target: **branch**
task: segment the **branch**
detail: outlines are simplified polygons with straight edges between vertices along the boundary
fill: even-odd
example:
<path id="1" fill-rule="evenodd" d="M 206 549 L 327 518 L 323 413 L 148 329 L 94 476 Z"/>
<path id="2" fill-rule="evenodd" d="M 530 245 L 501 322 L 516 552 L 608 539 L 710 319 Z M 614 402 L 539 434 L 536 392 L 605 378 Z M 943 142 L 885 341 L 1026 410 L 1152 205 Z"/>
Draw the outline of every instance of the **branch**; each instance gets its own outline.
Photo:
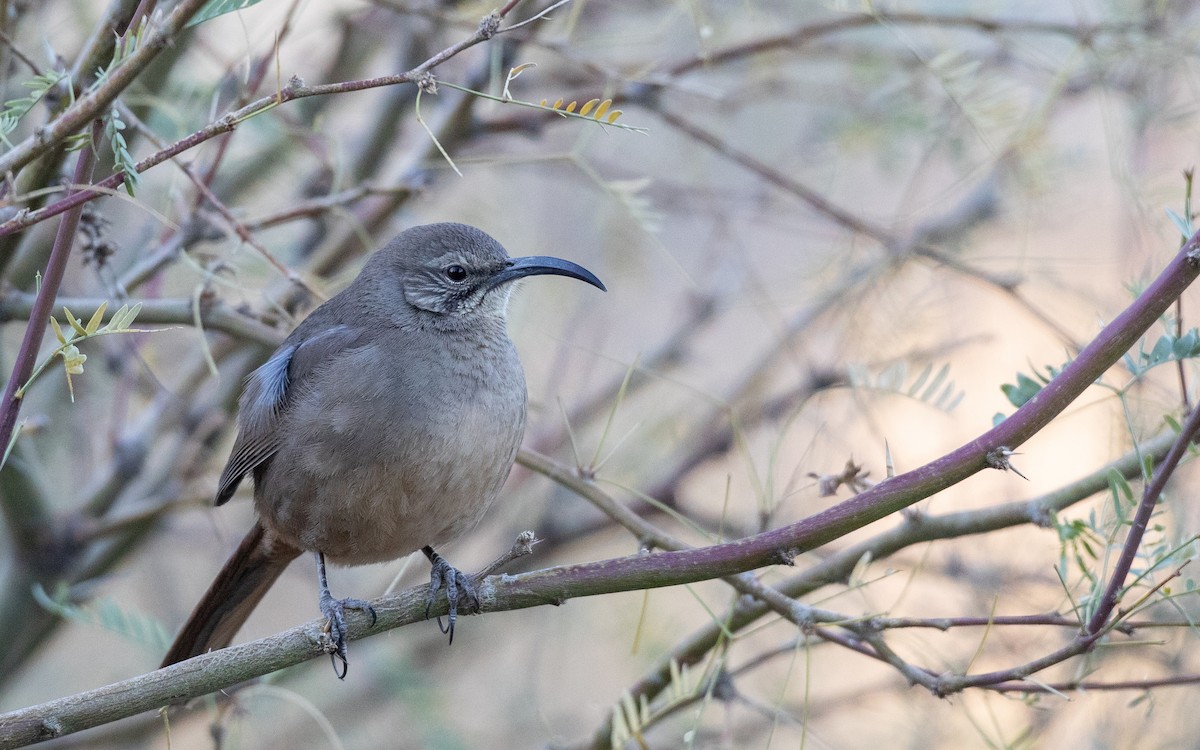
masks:
<path id="1" fill-rule="evenodd" d="M 111 71 L 105 81 L 79 98 L 58 116 L 0 157 L 0 174 L 15 173 L 74 133 L 78 132 L 96 118 L 132 83 L 183 28 L 187 22 L 208 0 L 182 0 L 166 17 L 161 27 L 150 32 L 135 52 Z"/>
<path id="2" fill-rule="evenodd" d="M 1105 632 L 1108 621 L 1120 598 L 1121 589 L 1130 570 L 1152 514 L 1168 481 L 1200 431 L 1200 407 L 1190 414 L 1174 444 L 1162 463 L 1154 467 L 1153 479 L 1146 487 L 1132 522 L 1120 556 L 1098 605 L 1086 625 L 1085 632 L 1093 641 Z"/>
<path id="3" fill-rule="evenodd" d="M 1100 34 L 1114 34 L 1145 31 L 1144 25 L 1128 23 L 1096 24 L 1090 25 L 1015 19 L 990 19 L 967 15 L 871 12 L 845 16 L 805 24 L 783 33 L 735 45 L 677 62 L 664 67 L 665 78 L 670 79 L 697 69 L 709 69 L 713 66 L 728 63 L 781 48 L 797 48 L 815 39 L 846 31 L 903 25 L 969 29 L 990 35 L 1000 32 L 1040 33 L 1067 36 L 1086 43 Z"/>
<path id="4" fill-rule="evenodd" d="M 168 147 L 137 163 L 135 169 L 139 174 L 216 136 L 233 131 L 241 122 L 288 102 L 308 97 L 344 93 L 414 82 L 425 78 L 432 69 L 463 51 L 505 31 L 497 28 L 501 19 L 517 3 L 511 2 L 502 10 L 485 17 L 474 34 L 436 54 L 406 73 L 323 85 L 306 86 L 298 77 L 275 93 L 263 97 L 229 113 Z M 0 237 L 13 233 L 96 198 L 100 193 L 82 192 L 35 211 L 24 212 L 0 224 Z M 23 165 L 50 147 L 46 145 L 24 161 L 16 153 L 30 142 L 30 138 L 0 158 L 0 173 Z M 116 173 L 96 184 L 100 188 L 113 189 L 124 183 L 124 174 Z M 89 99 L 83 98 L 50 125 L 55 125 Z M 151 46 L 154 36 L 129 61 Z M 62 139 L 74 132 L 77 126 L 55 137 Z M 204 0 L 186 0 L 193 5 Z M 172 13 L 172 17 L 182 9 L 182 4 Z M 124 71 L 127 65 L 121 65 L 117 71 Z"/>
<path id="5" fill-rule="evenodd" d="M 795 554 L 813 548 L 944 489 L 989 466 L 987 455 L 997 448 L 1018 446 L 1046 425 L 1116 361 L 1200 273 L 1193 257 L 1200 246 L 1200 234 L 1193 236 L 1160 276 L 1037 396 L 1001 424 L 953 452 L 911 472 L 890 478 L 849 500 L 792 525 L 733 542 L 702 548 L 628 557 L 552 568 L 520 575 L 488 576 L 479 586 L 482 613 L 562 603 L 571 598 L 682 584 L 721 577 L 791 560 Z M 56 737 L 217 690 L 324 654 L 320 620 L 275 636 L 207 654 L 137 678 L 0 716 L 0 749 Z M 416 622 L 425 617 L 424 586 L 372 602 L 379 618 L 376 627 L 368 628 L 365 615 L 352 617 L 350 637 L 354 639 Z M 430 614 L 444 614 L 446 604 L 438 604 Z M 970 682 L 986 680 L 989 675 L 977 675 Z M 1031 669 L 1056 653 L 1028 665 Z"/>
<path id="6" fill-rule="evenodd" d="M 30 308 L 29 320 L 0 404 L 0 449 L 8 448 L 13 438 L 21 403 L 16 391 L 27 382 L 32 375 L 48 318 L 64 275 L 82 211 L 80 206 L 68 212 L 63 218 L 58 228 L 41 285 Z M 30 546 L 38 536 L 30 532 L 30 524 L 44 520 L 32 515 L 24 517 L 15 510 L 18 506 L 29 509 L 10 498 L 6 502 L 0 503 L 14 537 L 25 555 L 30 554 Z M 90 145 L 84 147 L 78 155 L 72 182 L 78 184 L 90 181 L 96 153 Z M 100 127 L 98 122 L 93 125 L 93 142 L 99 137 Z"/>
<path id="7" fill-rule="evenodd" d="M 242 339 L 277 347 L 286 334 L 220 301 L 200 303 L 199 308 L 200 319 L 205 330 L 217 330 Z M 184 325 L 193 326 L 196 321 L 196 307 L 192 299 L 186 298 L 123 300 L 129 304 L 140 304 L 138 323 L 146 323 Z M 33 308 L 37 297 L 28 293 L 10 291 L 0 294 L 0 324 L 21 319 L 36 320 Z M 107 300 L 96 298 L 58 298 L 56 308 L 68 307 L 77 315 L 87 319 Z M 54 315 L 64 323 L 63 314 L 46 310 L 44 320 Z M 111 316 L 110 310 L 105 319 Z"/>
<path id="8" fill-rule="evenodd" d="M 1119 459 L 1049 494 L 1031 499 L 972 511 L 962 511 L 932 516 L 909 513 L 904 523 L 873 538 L 838 551 L 803 572 L 775 585 L 778 590 L 791 597 L 800 597 L 829 584 L 845 581 L 864 555 L 880 560 L 912 545 L 985 533 L 1026 524 L 1048 525 L 1052 515 L 1108 487 L 1110 473 L 1114 471 L 1127 478 L 1141 476 L 1144 457 L 1158 459 L 1174 445 L 1175 433 L 1167 432 L 1138 446 Z M 652 700 L 670 683 L 672 663 L 690 665 L 699 661 L 731 632 L 739 632 L 770 611 L 762 603 L 742 601 L 736 604 L 732 610 L 684 638 L 651 669 L 626 691 L 635 700 Z M 607 720 L 583 746 L 599 749 L 608 747 L 611 726 Z"/>

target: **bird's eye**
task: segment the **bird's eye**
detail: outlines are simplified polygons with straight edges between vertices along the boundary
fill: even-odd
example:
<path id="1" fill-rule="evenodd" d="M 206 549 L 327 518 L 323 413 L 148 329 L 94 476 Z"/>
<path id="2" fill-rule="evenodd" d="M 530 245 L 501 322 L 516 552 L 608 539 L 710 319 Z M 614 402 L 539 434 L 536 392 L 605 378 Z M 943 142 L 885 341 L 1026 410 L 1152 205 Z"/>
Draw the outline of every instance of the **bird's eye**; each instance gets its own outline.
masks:
<path id="1" fill-rule="evenodd" d="M 460 265 L 455 264 L 445 268 L 444 273 L 447 279 L 453 282 L 460 282 L 466 279 L 467 275 L 467 271 Z"/>

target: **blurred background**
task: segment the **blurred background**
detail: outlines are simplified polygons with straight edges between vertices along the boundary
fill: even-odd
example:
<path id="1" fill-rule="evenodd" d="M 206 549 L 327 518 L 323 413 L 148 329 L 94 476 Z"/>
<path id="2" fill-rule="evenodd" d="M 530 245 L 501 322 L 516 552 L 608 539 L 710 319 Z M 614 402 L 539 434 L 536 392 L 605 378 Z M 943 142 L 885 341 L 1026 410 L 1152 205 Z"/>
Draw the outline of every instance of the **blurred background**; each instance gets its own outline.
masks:
<path id="1" fill-rule="evenodd" d="M 210 501 L 229 448 L 240 380 L 306 312 L 352 280 L 368 253 L 406 226 L 458 220 L 487 230 L 515 255 L 554 254 L 586 265 L 609 285 L 605 296 L 564 280 L 528 284 L 513 297 L 509 327 L 527 369 L 531 409 L 525 445 L 566 466 L 595 467 L 599 487 L 689 544 L 708 544 L 795 522 L 848 497 L 854 488 L 828 481 L 854 460 L 870 482 L 918 467 L 978 435 L 1015 408 L 1000 388 L 1066 363 L 1177 251 L 1187 202 L 1200 125 L 1197 13 L 1193 3 L 1129 2 L 611 2 L 576 0 L 437 66 L 437 92 L 399 85 L 287 102 L 142 174 L 134 198 L 120 192 L 89 204 L 60 296 L 76 315 L 141 301 L 137 332 L 85 341 L 72 404 L 61 362 L 54 362 L 23 400 L 24 428 L 0 476 L 6 531 L 0 563 L 0 710 L 7 711 L 154 670 L 174 633 L 252 520 L 249 486 L 219 510 Z M 938 699 L 882 664 L 769 615 L 705 643 L 738 598 L 722 581 L 599 597 L 460 621 L 453 648 L 430 622 L 355 642 L 344 684 L 321 658 L 170 713 L 170 748 L 795 747 L 1184 747 L 1198 735 L 1195 688 L 1156 686 L 1198 674 L 1195 595 L 1185 574 L 1138 605 L 1136 632 L 1035 676 L 1046 683 L 1130 683 L 1033 696 L 980 689 Z M 1072 608 L 1102 583 L 1124 536 L 1122 484 L 1103 469 L 1178 419 L 1198 377 L 1190 362 L 1114 369 L 1012 460 L 1023 475 L 990 471 L 914 506 L 924 515 L 978 510 L 956 532 L 845 558 L 904 522 L 889 518 L 759 576 L 773 585 L 825 564 L 838 571 L 801 600 L 852 617 L 958 618 L 1058 614 L 1063 624 L 888 629 L 887 643 L 908 661 L 939 673 L 1006 669 L 1054 651 L 1074 635 Z M 422 0 L 265 0 L 190 28 L 120 95 L 123 134 L 136 161 L 299 77 L 309 85 L 400 74 L 471 34 L 493 5 Z M 530 528 L 544 541 L 512 571 L 633 554 L 640 542 L 577 495 L 520 465 L 478 531 L 441 552 L 465 571 L 480 568 Z M 129 17 L 139 3 L 4 0 L 0 52 L 6 101 L 29 97 L 35 75 L 67 70 L 84 87 L 111 58 L 110 15 Z M 4 373 L 9 371 L 59 219 L 0 238 Z M 1142 594 L 1195 554 L 1194 472 L 1185 464 L 1169 490 L 1134 572 L 1149 571 Z M 241 643 L 317 617 L 311 563 L 294 563 L 239 635 Z M 428 581 L 421 559 L 331 572 L 336 594 L 367 598 Z M 55 200 L 76 159 L 56 151 L 13 176 L 7 211 Z M 58 747 L 168 747 L 163 717 L 152 713 L 64 739 Z M 525 103 L 611 99 L 625 129 L 498 101 L 511 68 L 532 62 L 507 88 Z M 639 718 L 621 707 L 622 696 L 672 660 L 689 665 Z M 66 100 L 60 86 L 6 128 L 11 144 L 31 134 Z M 1053 509 L 995 529 L 985 511 L 1054 494 Z M 1143 345 L 1192 324 L 1193 295 Z M 531 17 L 550 4 L 526 0 L 504 24 Z M 609 731 L 614 709 L 631 728 L 633 739 Z M 97 180 L 120 165 L 101 147 Z"/>

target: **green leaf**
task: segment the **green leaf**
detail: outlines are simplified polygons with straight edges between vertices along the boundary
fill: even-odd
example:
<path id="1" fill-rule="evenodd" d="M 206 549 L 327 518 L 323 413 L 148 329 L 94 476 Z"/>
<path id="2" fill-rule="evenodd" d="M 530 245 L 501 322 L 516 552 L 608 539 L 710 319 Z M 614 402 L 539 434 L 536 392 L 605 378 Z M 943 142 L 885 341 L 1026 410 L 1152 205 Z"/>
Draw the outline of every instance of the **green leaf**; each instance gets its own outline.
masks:
<path id="1" fill-rule="evenodd" d="M 1120 472 L 1113 468 L 1108 471 L 1108 481 L 1110 488 L 1115 500 L 1119 503 L 1122 499 L 1126 502 L 1132 504 L 1134 499 L 1133 489 L 1126 479 Z"/>
<path id="2" fill-rule="evenodd" d="M 1000 387 L 1002 391 L 1011 404 L 1018 408 L 1022 406 L 1035 396 L 1041 390 L 1042 385 L 1022 373 L 1018 373 L 1016 385 L 1010 384 L 1005 384 Z"/>
<path id="3" fill-rule="evenodd" d="M 1172 209 L 1168 207 L 1165 209 L 1168 216 L 1182 235 L 1186 238 L 1190 238 L 1194 231 L 1191 226 L 1191 222 L 1180 215 Z"/>
<path id="4" fill-rule="evenodd" d="M 925 383 L 932 372 L 933 363 L 931 362 L 926 364 L 926 365 L 909 389 L 907 395 L 911 397 L 915 397 L 916 393 L 920 390 Z"/>
<path id="5" fill-rule="evenodd" d="M 247 8 L 256 4 L 262 0 L 209 0 L 188 23 L 184 28 L 190 28 L 222 15 Z"/>
<path id="6" fill-rule="evenodd" d="M 1148 362 L 1152 365 L 1161 363 L 1170 359 L 1173 349 L 1174 342 L 1170 336 L 1164 335 L 1159 338 L 1154 347 L 1148 356 Z"/>
<path id="7" fill-rule="evenodd" d="M 1181 359 L 1196 356 L 1198 343 L 1200 343 L 1200 336 L 1195 328 L 1187 330 L 1188 331 L 1174 341 L 1173 348 L 1173 353 L 1175 357 Z"/>

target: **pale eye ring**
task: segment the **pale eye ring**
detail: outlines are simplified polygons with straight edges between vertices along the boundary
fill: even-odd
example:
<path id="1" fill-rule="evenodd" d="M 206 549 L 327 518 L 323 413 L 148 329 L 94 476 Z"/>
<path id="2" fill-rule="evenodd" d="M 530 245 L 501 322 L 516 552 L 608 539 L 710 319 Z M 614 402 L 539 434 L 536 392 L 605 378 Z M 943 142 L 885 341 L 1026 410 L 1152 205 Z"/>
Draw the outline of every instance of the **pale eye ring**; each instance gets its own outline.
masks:
<path id="1" fill-rule="evenodd" d="M 444 270 L 444 274 L 447 279 L 453 282 L 463 282 L 467 277 L 467 272 L 465 268 L 457 264 L 448 266 Z"/>

